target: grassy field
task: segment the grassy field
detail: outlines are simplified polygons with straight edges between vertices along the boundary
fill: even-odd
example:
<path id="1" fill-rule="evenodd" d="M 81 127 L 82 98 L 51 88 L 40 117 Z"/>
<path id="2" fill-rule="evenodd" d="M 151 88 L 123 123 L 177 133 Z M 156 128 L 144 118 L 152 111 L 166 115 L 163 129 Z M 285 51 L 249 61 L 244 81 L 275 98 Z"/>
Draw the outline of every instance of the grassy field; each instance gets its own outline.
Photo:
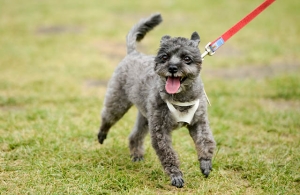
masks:
<path id="1" fill-rule="evenodd" d="M 179 129 L 173 133 L 173 144 L 179 155 L 186 184 L 184 188 L 178 189 L 171 186 L 169 179 L 164 173 L 147 136 L 145 161 L 137 163 L 130 162 L 127 138 L 133 125 L 137 111 L 134 107 L 112 129 L 104 145 L 99 145 L 96 138 L 99 124 L 99 114 L 102 107 L 107 82 L 117 64 L 125 55 L 125 36 L 130 28 L 141 18 L 160 11 L 165 21 L 147 36 L 139 46 L 140 50 L 148 54 L 156 54 L 161 36 L 165 35 L 189 37 L 193 31 L 198 31 L 201 37 L 200 47 L 202 51 L 207 42 L 212 41 L 261 3 L 263 0 L 244 1 L 234 0 L 221 1 L 163 0 L 142 1 L 50 0 L 13 0 L 0 0 L 0 194 L 258 194 L 297 194 L 300 190 L 300 27 L 300 1 L 295 0 L 277 1 L 257 18 L 226 43 L 213 57 L 206 57 L 201 74 L 212 105 L 209 109 L 209 117 L 218 148 L 213 161 L 213 171 L 209 178 L 204 178 L 200 172 L 194 145 L 186 129 Z"/>

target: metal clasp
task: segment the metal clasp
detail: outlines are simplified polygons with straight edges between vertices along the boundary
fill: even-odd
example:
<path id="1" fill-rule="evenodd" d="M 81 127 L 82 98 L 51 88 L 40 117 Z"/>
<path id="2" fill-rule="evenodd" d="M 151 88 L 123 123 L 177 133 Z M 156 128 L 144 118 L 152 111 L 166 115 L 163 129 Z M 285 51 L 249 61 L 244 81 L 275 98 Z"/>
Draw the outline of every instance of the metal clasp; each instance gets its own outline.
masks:
<path id="1" fill-rule="evenodd" d="M 204 57 L 207 55 L 213 56 L 212 55 L 216 52 L 212 51 L 212 50 L 210 46 L 211 44 L 211 42 L 209 42 L 205 47 L 205 51 L 201 56 L 202 60 L 204 60 Z"/>

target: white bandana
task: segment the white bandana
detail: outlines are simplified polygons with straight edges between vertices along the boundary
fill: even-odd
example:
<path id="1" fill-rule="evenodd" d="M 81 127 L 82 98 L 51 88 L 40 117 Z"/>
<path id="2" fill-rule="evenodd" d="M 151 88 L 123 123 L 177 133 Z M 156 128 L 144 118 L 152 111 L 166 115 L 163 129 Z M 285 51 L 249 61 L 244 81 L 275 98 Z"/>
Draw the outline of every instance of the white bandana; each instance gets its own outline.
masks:
<path id="1" fill-rule="evenodd" d="M 177 122 L 185 122 L 189 124 L 192 120 L 197 109 L 198 109 L 199 105 L 199 99 L 189 102 L 178 102 L 174 101 L 170 102 L 167 100 L 166 101 L 168 107 L 173 116 Z M 176 108 L 172 105 L 181 106 L 193 106 L 187 110 L 183 112 L 181 112 L 175 109 Z"/>

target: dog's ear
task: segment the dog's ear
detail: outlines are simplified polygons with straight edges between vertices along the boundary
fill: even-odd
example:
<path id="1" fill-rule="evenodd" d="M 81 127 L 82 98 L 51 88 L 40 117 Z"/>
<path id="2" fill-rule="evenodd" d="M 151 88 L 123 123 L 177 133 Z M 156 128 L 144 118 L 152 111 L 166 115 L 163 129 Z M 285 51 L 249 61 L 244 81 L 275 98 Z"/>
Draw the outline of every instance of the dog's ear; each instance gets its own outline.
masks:
<path id="1" fill-rule="evenodd" d="M 162 37 L 160 42 L 161 44 L 170 39 L 172 37 L 168 35 L 166 35 Z"/>
<path id="2" fill-rule="evenodd" d="M 191 40 L 193 40 L 196 44 L 197 47 L 200 42 L 200 37 L 198 33 L 196 32 L 194 32 L 191 36 Z"/>

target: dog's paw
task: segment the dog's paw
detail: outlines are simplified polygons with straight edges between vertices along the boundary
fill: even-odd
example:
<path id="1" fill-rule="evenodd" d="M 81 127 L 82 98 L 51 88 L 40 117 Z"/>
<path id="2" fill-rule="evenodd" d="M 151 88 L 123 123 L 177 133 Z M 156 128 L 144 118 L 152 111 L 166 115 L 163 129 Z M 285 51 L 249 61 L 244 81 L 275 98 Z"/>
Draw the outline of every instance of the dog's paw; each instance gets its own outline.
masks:
<path id="1" fill-rule="evenodd" d="M 136 162 L 143 161 L 144 160 L 143 156 L 131 156 L 132 162 Z"/>
<path id="2" fill-rule="evenodd" d="M 177 187 L 178 188 L 182 188 L 184 185 L 184 181 L 182 177 L 183 176 L 172 176 L 171 179 L 171 183 L 172 185 Z"/>
<path id="3" fill-rule="evenodd" d="M 207 159 L 201 158 L 200 161 L 200 167 L 201 171 L 205 177 L 208 177 L 212 169 L 212 166 L 211 159 Z"/>
<path id="4" fill-rule="evenodd" d="M 102 132 L 99 132 L 98 135 L 98 140 L 100 144 L 104 144 L 103 143 L 107 136 L 107 134 Z"/>

